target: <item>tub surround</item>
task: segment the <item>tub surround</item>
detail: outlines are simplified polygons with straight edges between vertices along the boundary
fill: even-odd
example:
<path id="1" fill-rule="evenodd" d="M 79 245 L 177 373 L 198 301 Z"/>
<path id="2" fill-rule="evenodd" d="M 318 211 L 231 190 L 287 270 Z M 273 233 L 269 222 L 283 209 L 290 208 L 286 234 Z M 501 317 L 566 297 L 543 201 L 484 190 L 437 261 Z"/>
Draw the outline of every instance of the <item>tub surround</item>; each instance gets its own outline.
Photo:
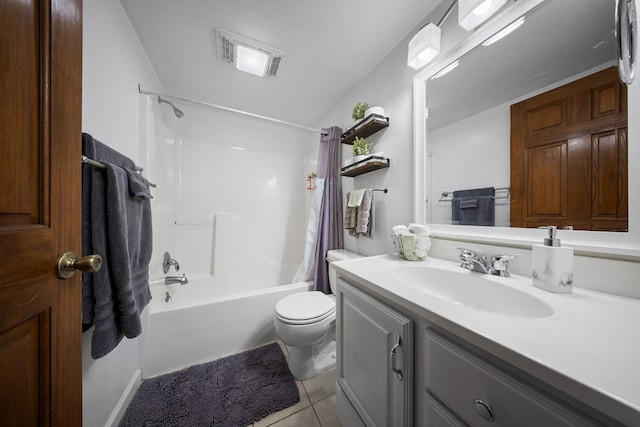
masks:
<path id="1" fill-rule="evenodd" d="M 553 313 L 545 317 L 524 317 L 486 312 L 431 296 L 419 287 L 411 287 L 394 277 L 393 271 L 399 267 L 414 266 L 460 269 L 459 263 L 432 258 L 416 263 L 407 262 L 394 255 L 384 255 L 337 263 L 335 267 L 342 279 L 386 303 L 436 326 L 441 333 L 450 334 L 498 360 L 501 368 L 517 372 L 519 376 L 547 392 L 564 400 L 595 418 L 615 421 L 625 425 L 636 425 L 640 419 L 640 364 L 640 336 L 636 327 L 640 322 L 640 301 L 574 287 L 574 294 L 553 294 L 534 287 L 531 278 L 514 274 L 511 278 L 481 275 L 487 279 L 532 296 L 551 307 Z M 420 381 L 416 381 L 414 394 L 421 397 Z M 416 326 L 415 335 L 417 340 L 422 331 Z M 425 362 L 416 357 L 415 365 Z M 417 373 L 423 372 L 424 368 L 415 367 Z"/>

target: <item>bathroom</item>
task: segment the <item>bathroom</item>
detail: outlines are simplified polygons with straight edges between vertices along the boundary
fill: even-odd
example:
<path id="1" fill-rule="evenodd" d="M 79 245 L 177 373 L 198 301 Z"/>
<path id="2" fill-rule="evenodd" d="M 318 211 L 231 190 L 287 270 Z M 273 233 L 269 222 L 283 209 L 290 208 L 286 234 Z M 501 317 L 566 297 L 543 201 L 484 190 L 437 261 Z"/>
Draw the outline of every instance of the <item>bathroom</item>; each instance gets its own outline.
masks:
<path id="1" fill-rule="evenodd" d="M 216 252 L 216 227 L 224 221 L 243 238 L 262 262 L 282 266 L 269 276 L 269 286 L 286 284 L 302 260 L 307 217 L 312 192 L 305 190 L 307 176 L 316 169 L 319 134 L 192 105 L 175 103 L 185 114 L 178 119 L 168 105 L 158 104 L 156 97 L 139 94 L 138 88 L 163 92 L 162 79 L 180 71 L 180 58 L 164 58 L 173 64 L 162 67 L 162 73 L 152 65 L 150 57 L 154 44 L 138 36 L 126 8 L 147 7 L 149 2 L 117 1 L 84 0 L 83 10 L 83 131 L 91 133 L 143 166 L 145 175 L 158 186 L 153 190 L 154 254 L 150 268 L 150 278 L 162 278 L 162 252 L 169 251 L 181 264 L 180 274 L 185 273 L 193 283 L 202 276 L 230 274 Z M 388 192 L 377 197 L 376 239 L 344 237 L 346 249 L 368 256 L 395 252 L 389 235 L 393 226 L 414 221 L 427 223 L 430 218 L 424 196 L 439 197 L 417 182 L 426 176 L 427 165 L 418 161 L 427 155 L 414 145 L 416 110 L 415 76 L 419 73 L 406 65 L 407 43 L 416 30 L 426 23 L 426 17 L 442 16 L 449 2 L 437 2 L 409 2 L 418 17 L 400 32 L 406 36 L 377 63 L 370 63 L 370 73 L 329 103 L 330 107 L 310 123 L 300 111 L 310 103 L 301 99 L 302 107 L 296 106 L 295 122 L 318 128 L 336 125 L 346 128 L 353 124 L 349 114 L 354 103 L 363 100 L 383 106 L 392 123 L 382 136 L 374 137 L 375 149 L 393 160 L 390 169 L 342 180 L 345 193 L 355 188 L 387 188 Z M 640 157 L 635 149 L 637 123 L 629 123 L 631 140 L 628 162 L 629 232 L 622 235 L 604 232 L 561 236 L 564 242 L 597 250 L 575 259 L 575 281 L 585 287 L 640 299 L 640 290 L 631 278 L 640 277 L 640 235 L 638 229 Z M 83 336 L 83 425 L 88 426 L 112 425 L 139 380 L 144 361 L 155 356 L 145 346 L 146 337 L 123 341 L 109 355 L 94 361 L 90 356 L 90 338 Z M 432 255 L 452 260 L 460 241 L 472 242 L 488 252 L 513 252 L 515 247 L 521 256 L 512 263 L 513 272 L 524 273 L 530 264 L 530 243 L 539 240 L 537 230 L 476 230 L 434 225 Z M 640 84 L 629 85 L 629 117 L 640 115 Z M 205 100 L 183 88 L 176 84 L 171 94 Z M 202 40 L 215 56 L 213 34 L 200 34 Z M 248 292 L 256 280 L 248 269 L 243 272 Z M 208 186 L 216 189 L 216 199 L 199 197 Z M 217 170 L 212 160 L 223 155 L 227 168 Z M 372 37 L 367 35 L 358 43 L 344 43 L 344 49 L 354 49 Z M 218 104 L 233 106 L 233 98 L 206 100 Z M 454 30 L 451 18 L 443 24 L 443 33 Z M 173 29 L 170 24 L 160 28 L 170 39 Z M 443 52 L 455 47 L 443 36 Z M 188 16 L 175 13 L 176 23 Z M 263 112 L 265 106 L 256 102 L 256 108 Z M 155 25 L 152 21 L 135 25 Z M 241 211 L 244 218 L 232 215 Z M 351 155 L 345 148 L 343 156 Z"/>

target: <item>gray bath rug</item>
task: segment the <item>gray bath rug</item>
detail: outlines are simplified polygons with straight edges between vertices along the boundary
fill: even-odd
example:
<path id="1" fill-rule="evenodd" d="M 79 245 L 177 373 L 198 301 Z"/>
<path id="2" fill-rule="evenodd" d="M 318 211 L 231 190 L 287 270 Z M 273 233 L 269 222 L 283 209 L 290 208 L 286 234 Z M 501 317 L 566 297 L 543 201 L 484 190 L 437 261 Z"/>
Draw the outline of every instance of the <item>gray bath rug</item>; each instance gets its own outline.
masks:
<path id="1" fill-rule="evenodd" d="M 298 389 L 280 347 L 276 342 L 268 345 L 204 364 L 192 366 L 182 370 L 145 380 L 141 385 L 128 408 L 119 427 L 164 426 L 175 426 L 186 427 L 207 426 L 244 427 L 272 413 L 291 406 L 300 401 Z"/>

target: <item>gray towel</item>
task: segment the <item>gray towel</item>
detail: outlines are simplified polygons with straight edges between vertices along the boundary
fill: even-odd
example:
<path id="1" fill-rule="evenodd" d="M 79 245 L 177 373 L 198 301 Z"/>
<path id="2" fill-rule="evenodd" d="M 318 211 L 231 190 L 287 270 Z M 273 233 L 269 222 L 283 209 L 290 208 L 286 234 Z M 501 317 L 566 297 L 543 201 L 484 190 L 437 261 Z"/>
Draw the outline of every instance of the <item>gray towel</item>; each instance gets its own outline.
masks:
<path id="1" fill-rule="evenodd" d="M 347 204 L 345 204 L 346 208 L 345 207 L 344 224 L 344 228 L 349 230 L 350 234 L 355 234 L 355 230 L 357 218 L 357 213 L 358 207 L 349 207 L 348 202 L 350 198 L 350 193 L 347 193 L 346 196 L 347 200 Z"/>
<path id="2" fill-rule="evenodd" d="M 140 174 L 129 169 L 124 169 L 127 175 L 128 185 L 128 189 L 130 196 L 136 199 L 141 200 L 148 199 L 152 199 L 153 197 L 150 193 L 149 182 Z"/>
<path id="3" fill-rule="evenodd" d="M 494 187 L 454 191 L 451 202 L 452 210 L 452 223 L 458 225 L 495 226 L 495 191 Z"/>
<path id="4" fill-rule="evenodd" d="M 106 165 L 106 171 L 89 165 L 83 165 L 83 250 L 84 254 L 97 253 L 103 257 L 103 268 L 95 274 L 83 274 L 83 331 L 94 325 L 91 355 L 96 359 L 108 354 L 119 343 L 123 336 L 130 338 L 138 336 L 141 332 L 140 314 L 151 298 L 148 286 L 148 270 L 152 249 L 152 238 L 150 196 L 146 180 L 129 179 L 128 170 L 136 175 L 134 162 L 86 134 L 83 134 L 83 154 Z"/>
<path id="5" fill-rule="evenodd" d="M 362 202 L 358 209 L 355 232 L 364 236 L 372 238 L 373 236 L 373 209 L 374 205 L 373 200 L 373 193 L 371 189 L 365 189 Z"/>
<path id="6" fill-rule="evenodd" d="M 374 204 L 373 193 L 371 189 L 365 189 L 361 205 L 357 207 L 346 207 L 344 218 L 344 228 L 348 230 L 350 235 L 357 237 L 361 235 L 371 238 L 373 238 L 374 223 Z M 350 192 L 346 196 L 348 201 L 350 197 Z"/>

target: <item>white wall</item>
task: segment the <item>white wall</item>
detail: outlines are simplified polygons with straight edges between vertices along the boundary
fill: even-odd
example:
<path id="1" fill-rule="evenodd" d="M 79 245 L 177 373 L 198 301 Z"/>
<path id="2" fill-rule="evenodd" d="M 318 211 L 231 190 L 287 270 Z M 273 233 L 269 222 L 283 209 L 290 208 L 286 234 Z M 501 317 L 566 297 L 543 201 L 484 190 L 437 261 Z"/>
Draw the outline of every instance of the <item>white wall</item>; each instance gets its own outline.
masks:
<path id="1" fill-rule="evenodd" d="M 321 138 L 319 134 L 218 110 L 180 105 L 186 116 L 176 122 L 176 131 L 180 136 L 175 159 L 179 175 L 176 200 L 177 240 L 176 256 L 188 277 L 211 276 L 213 285 L 233 282 L 238 292 L 290 283 L 298 266 L 302 261 L 307 215 L 305 182 L 311 170 L 305 170 L 305 160 L 312 142 Z"/>
<path id="2" fill-rule="evenodd" d="M 345 130 L 354 124 L 351 115 L 353 105 L 359 101 L 365 101 L 371 106 L 382 106 L 385 110 L 385 114 L 390 120 L 389 127 L 368 138 L 368 141 L 374 142 L 373 152 L 384 152 L 384 156 L 390 158 L 390 167 L 365 174 L 354 178 L 344 177 L 342 181 L 345 194 L 353 189 L 366 188 L 386 188 L 390 191 L 386 194 L 375 192 L 375 225 L 373 238 L 360 237 L 356 238 L 345 233 L 345 248 L 366 255 L 372 255 L 393 252 L 393 246 L 390 236 L 392 226 L 399 224 L 407 224 L 413 220 L 413 160 L 412 79 L 415 71 L 406 66 L 406 41 L 403 41 L 372 71 L 370 75 L 351 91 L 324 117 L 319 126 L 339 125 Z M 345 144 L 343 150 L 343 159 L 352 157 L 351 146 Z"/>
<path id="3" fill-rule="evenodd" d="M 507 103 L 438 129 L 429 133 L 429 148 L 427 169 L 431 175 L 427 208 L 428 222 L 435 224 L 451 224 L 452 215 L 450 197 L 448 201 L 439 201 L 442 192 L 487 187 L 503 188 L 510 186 L 510 107 Z M 495 199 L 495 226 L 509 227 L 510 207 L 507 199 Z M 497 192 L 496 197 L 506 196 L 504 192 Z"/>
<path id="4" fill-rule="evenodd" d="M 84 4 L 83 45 L 83 131 L 91 134 L 96 138 L 131 158 L 144 167 L 146 158 L 140 155 L 140 150 L 148 148 L 139 144 L 140 126 L 139 102 L 147 102 L 138 93 L 137 84 L 141 84 L 159 89 L 159 82 L 133 29 L 119 1 L 115 0 L 86 0 Z M 139 356 L 138 339 L 124 339 L 118 347 L 101 359 L 93 360 L 90 355 L 91 329 L 83 334 L 83 423 L 84 427 L 103 426 L 112 422 L 113 412 L 120 398 L 135 379 L 139 368 Z"/>

